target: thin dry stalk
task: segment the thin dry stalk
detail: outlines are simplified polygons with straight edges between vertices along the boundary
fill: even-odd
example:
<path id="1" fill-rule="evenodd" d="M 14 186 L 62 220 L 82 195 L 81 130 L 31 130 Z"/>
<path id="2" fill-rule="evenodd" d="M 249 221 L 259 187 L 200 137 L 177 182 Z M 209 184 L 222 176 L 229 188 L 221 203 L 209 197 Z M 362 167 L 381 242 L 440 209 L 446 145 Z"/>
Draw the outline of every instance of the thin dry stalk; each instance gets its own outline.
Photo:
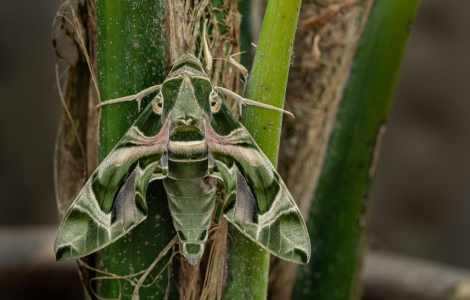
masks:
<path id="1" fill-rule="evenodd" d="M 218 226 L 212 229 L 211 238 L 212 242 L 206 275 L 203 286 L 203 290 L 200 299 L 203 300 L 218 300 L 222 298 L 222 294 L 225 283 L 225 278 L 224 274 L 225 268 L 225 260 L 227 252 L 228 221 L 223 217 L 221 209 Z M 219 204 L 223 206 L 223 203 Z"/>
<path id="2" fill-rule="evenodd" d="M 94 291 L 92 283 L 93 281 L 104 280 L 118 280 L 120 288 L 119 297 L 118 299 L 121 299 L 122 295 L 121 291 L 122 289 L 120 280 L 123 280 L 128 283 L 134 286 L 134 290 L 132 300 L 139 300 L 138 293 L 141 287 L 148 287 L 156 283 L 157 278 L 161 275 L 165 269 L 168 269 L 172 259 L 175 255 L 179 253 L 174 250 L 174 245 L 178 242 L 178 238 L 176 235 L 160 253 L 152 264 L 146 269 L 136 273 L 128 275 L 120 275 L 103 271 L 96 268 L 91 267 L 81 259 L 78 259 L 77 261 L 80 267 L 94 272 L 98 274 L 107 275 L 105 276 L 98 276 L 94 277 L 89 280 L 89 287 L 91 292 L 96 298 L 106 300 L 115 300 L 101 297 Z M 146 285 L 142 285 L 150 273 L 155 267 L 156 265 L 173 247 L 173 251 L 172 256 L 167 264 L 160 271 L 152 282 Z M 138 275 L 141 275 L 139 279 L 137 279 Z"/>
<path id="3" fill-rule="evenodd" d="M 162 259 L 178 240 L 178 236 L 175 236 L 169 243 L 161 252 L 155 260 L 150 266 L 144 273 L 139 280 L 135 287 L 133 294 L 132 300 L 138 300 L 139 298 L 139 290 L 145 280 L 149 274 L 154 268 L 157 263 Z M 156 276 L 157 279 L 163 270 Z M 168 263 L 165 267 L 165 269 L 168 265 Z M 152 285 L 155 281 L 151 283 Z M 171 259 L 168 261 L 171 262 Z M 170 276 L 169 279 L 170 281 Z"/>
<path id="4" fill-rule="evenodd" d="M 87 154 L 87 169 L 90 174 L 95 171 L 98 166 L 99 131 L 99 120 L 100 116 L 99 111 L 96 110 L 96 105 L 100 104 L 100 95 L 97 86 L 97 26 L 96 5 L 96 1 L 87 1 L 88 21 L 87 23 L 88 49 L 89 62 L 87 61 L 90 67 L 90 71 L 93 75 L 92 80 L 89 85 L 88 116 L 86 140 L 88 141 L 86 150 Z"/>

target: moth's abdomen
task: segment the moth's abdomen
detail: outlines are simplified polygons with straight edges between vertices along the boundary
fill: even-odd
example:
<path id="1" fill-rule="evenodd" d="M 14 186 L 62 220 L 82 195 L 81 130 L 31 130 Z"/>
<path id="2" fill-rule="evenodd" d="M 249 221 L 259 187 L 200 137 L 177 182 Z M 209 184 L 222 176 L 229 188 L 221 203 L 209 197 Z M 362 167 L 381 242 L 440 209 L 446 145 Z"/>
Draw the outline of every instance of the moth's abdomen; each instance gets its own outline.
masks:
<path id="1" fill-rule="evenodd" d="M 190 263 L 195 265 L 202 255 L 204 250 L 204 244 L 208 237 L 208 232 L 210 228 L 212 215 L 214 209 L 217 180 L 208 176 L 208 152 L 207 145 L 204 139 L 193 139 L 185 140 L 184 137 L 174 140 L 170 139 L 168 146 L 168 176 L 163 181 L 168 197 L 169 205 L 173 220 L 174 226 L 183 245 L 183 253 Z"/>
<path id="2" fill-rule="evenodd" d="M 195 265 L 203 253 L 203 246 L 207 239 L 211 223 L 211 219 L 215 204 L 215 200 L 217 179 L 208 176 L 203 178 L 178 180 L 166 177 L 163 181 L 168 196 L 169 206 L 172 215 L 174 226 L 183 245 L 183 250 L 184 256 L 188 259 L 191 264 Z"/>

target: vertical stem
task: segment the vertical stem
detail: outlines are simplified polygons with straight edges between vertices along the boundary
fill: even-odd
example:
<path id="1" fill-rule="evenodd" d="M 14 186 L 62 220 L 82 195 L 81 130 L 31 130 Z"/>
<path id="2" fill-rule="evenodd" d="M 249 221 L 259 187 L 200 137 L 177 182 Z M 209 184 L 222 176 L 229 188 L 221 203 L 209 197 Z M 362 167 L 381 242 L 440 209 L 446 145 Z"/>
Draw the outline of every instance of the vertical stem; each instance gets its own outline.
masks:
<path id="1" fill-rule="evenodd" d="M 294 293 L 294 299 L 344 300 L 360 298 L 360 267 L 364 245 L 369 206 L 368 196 L 377 162 L 380 145 L 403 53 L 419 0 L 381 0 L 375 2 L 355 57 L 354 63 L 338 114 L 336 123 L 330 141 L 325 162 L 315 195 L 307 225 L 312 243 L 312 256 L 308 265 L 300 268 Z"/>
<path id="2" fill-rule="evenodd" d="M 279 107 L 283 107 L 286 87 L 301 0 L 282 1 L 278 0 L 271 0 L 268 4 L 263 24 L 249 84 L 246 93 L 247 98 Z M 230 225 L 229 232 L 234 244 L 229 247 L 228 266 L 228 279 L 224 299 L 266 299 L 267 295 L 268 272 L 269 266 L 269 253 L 247 238 Z M 278 155 L 282 119 L 282 115 L 278 112 L 251 106 L 244 109 L 241 121 L 270 160 L 276 167 Z"/>
<path id="3" fill-rule="evenodd" d="M 98 76 L 100 93 L 102 101 L 134 94 L 151 86 L 162 83 L 167 73 L 169 63 L 165 57 L 166 41 L 166 33 L 162 26 L 165 22 L 166 2 L 157 0 L 149 1 L 97 1 L 98 45 Z M 124 276 L 144 270 L 153 262 L 161 251 L 175 235 L 166 195 L 161 182 L 156 182 L 149 185 L 147 196 L 149 212 L 148 218 L 128 234 L 102 250 L 97 264 L 99 268 L 113 274 Z M 136 101 L 103 106 L 100 123 L 100 139 L 99 160 L 103 160 L 129 128 L 139 115 Z M 131 299 L 134 287 L 126 281 L 112 280 L 102 280 L 99 286 L 99 295 L 104 298 Z M 164 271 L 152 286 L 140 288 L 140 299 L 164 299 L 168 281 L 168 272 Z M 144 285 L 152 282 L 168 261 L 171 251 L 164 259 L 160 261 L 145 281 Z M 141 111 L 155 95 L 151 94 L 143 101 Z M 177 298 L 177 292 L 172 288 L 171 299 Z M 171 281 L 176 281 L 172 276 Z"/>

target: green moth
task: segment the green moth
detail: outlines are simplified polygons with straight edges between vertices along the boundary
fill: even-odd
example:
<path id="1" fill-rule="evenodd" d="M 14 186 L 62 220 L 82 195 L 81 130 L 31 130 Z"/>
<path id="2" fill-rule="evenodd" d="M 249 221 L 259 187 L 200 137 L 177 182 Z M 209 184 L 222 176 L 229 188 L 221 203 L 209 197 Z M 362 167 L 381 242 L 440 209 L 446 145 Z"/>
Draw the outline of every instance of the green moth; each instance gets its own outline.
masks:
<path id="1" fill-rule="evenodd" d="M 194 266 L 202 256 L 215 204 L 216 188 L 218 178 L 224 182 L 226 193 L 223 211 L 226 219 L 250 239 L 273 254 L 288 261 L 304 264 L 308 262 L 311 250 L 309 238 L 304 221 L 297 206 L 278 173 L 248 132 L 231 113 L 218 94 L 222 93 L 237 100 L 240 105 L 250 104 L 283 111 L 277 108 L 243 98 L 228 90 L 212 85 L 199 60 L 188 53 L 177 59 L 164 83 L 147 89 L 136 95 L 108 101 L 103 104 L 137 100 L 140 108 L 140 100 L 145 96 L 158 91 L 157 95 L 88 180 L 69 209 L 60 226 L 54 248 L 56 260 L 75 259 L 93 253 L 114 242 L 144 220 L 148 214 L 146 190 L 152 180 L 163 180 L 175 229 L 183 246 L 183 254 Z"/>

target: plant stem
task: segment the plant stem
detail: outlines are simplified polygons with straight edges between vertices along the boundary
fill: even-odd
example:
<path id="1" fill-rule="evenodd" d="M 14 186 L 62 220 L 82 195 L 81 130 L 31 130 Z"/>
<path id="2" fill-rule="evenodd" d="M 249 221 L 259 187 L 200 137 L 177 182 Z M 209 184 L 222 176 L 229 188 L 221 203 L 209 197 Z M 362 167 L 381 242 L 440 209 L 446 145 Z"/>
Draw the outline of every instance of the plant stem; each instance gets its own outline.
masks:
<path id="1" fill-rule="evenodd" d="M 307 226 L 312 244 L 312 256 L 308 265 L 300 268 L 294 293 L 294 299 L 360 299 L 360 270 L 365 240 L 365 228 L 367 223 L 369 207 L 368 195 L 370 191 L 389 108 L 406 43 L 419 0 L 375 1 L 375 3 L 356 54 L 348 83 L 338 113 L 336 123 L 330 141 L 323 169 L 314 198 Z"/>
<path id="2" fill-rule="evenodd" d="M 263 24 L 251 75 L 246 94 L 246 98 L 283 108 L 288 75 L 291 60 L 292 50 L 301 1 L 300 0 L 288 1 L 271 0 L 268 4 Z M 247 238 L 231 225 L 228 231 L 234 243 L 229 245 L 228 265 L 228 280 L 223 299 L 266 299 L 267 295 L 268 272 L 269 268 L 269 253 Z M 275 166 L 277 165 L 281 126 L 282 122 L 282 113 L 252 106 L 248 106 L 243 111 L 242 123 L 248 130 L 263 151 Z"/>
<path id="3" fill-rule="evenodd" d="M 98 73 L 100 94 L 103 101 L 134 94 L 151 86 L 162 83 L 167 73 L 169 63 L 164 55 L 166 47 L 166 34 L 162 26 L 166 21 L 164 16 L 166 1 L 113 1 L 97 1 L 98 43 Z M 175 235 L 166 195 L 161 182 L 157 181 L 149 185 L 147 196 L 149 214 L 146 220 L 137 226 L 132 232 L 100 251 L 98 267 L 111 273 L 123 276 L 139 272 L 149 267 L 161 251 Z M 137 118 L 139 114 L 136 101 L 103 106 L 100 123 L 100 139 L 99 160 L 103 160 Z M 112 280 L 101 280 L 99 287 L 99 296 L 106 298 L 131 299 L 134 287 L 126 281 Z M 152 286 L 140 288 L 140 299 L 164 299 L 168 281 L 168 272 L 164 271 Z M 151 283 L 163 268 L 171 255 L 171 251 L 154 268 L 145 281 L 144 285 Z M 141 111 L 155 95 L 151 94 L 143 101 Z M 174 287 L 169 298 L 173 299 L 179 297 Z M 175 283 L 174 277 L 170 280 Z"/>

